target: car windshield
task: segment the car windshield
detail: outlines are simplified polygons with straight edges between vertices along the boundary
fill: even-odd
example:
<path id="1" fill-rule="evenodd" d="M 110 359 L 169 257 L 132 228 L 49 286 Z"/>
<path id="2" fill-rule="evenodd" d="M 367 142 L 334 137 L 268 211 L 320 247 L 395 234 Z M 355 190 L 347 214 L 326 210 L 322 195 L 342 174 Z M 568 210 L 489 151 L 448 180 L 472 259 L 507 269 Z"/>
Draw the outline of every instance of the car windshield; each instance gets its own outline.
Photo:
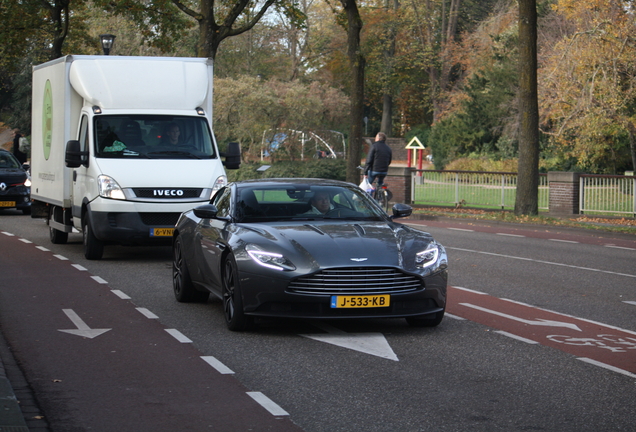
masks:
<path id="1" fill-rule="evenodd" d="M 20 168 L 21 166 L 19 162 L 14 156 L 7 152 L 4 152 L 0 153 L 0 168 L 6 168 L 13 169 Z"/>
<path id="2" fill-rule="evenodd" d="M 349 187 L 326 185 L 297 185 L 285 184 L 283 185 L 251 186 L 245 185 L 237 189 L 237 197 L 234 210 L 236 220 L 243 223 L 277 221 L 302 220 L 336 219 L 345 220 L 385 220 L 386 213 L 373 201 L 369 195 L 353 185 Z"/>
<path id="3" fill-rule="evenodd" d="M 189 116 L 137 115 L 102 115 L 94 118 L 94 134 L 96 146 L 96 154 L 99 158 L 188 159 L 209 159 L 217 157 L 213 139 L 205 118 Z"/>

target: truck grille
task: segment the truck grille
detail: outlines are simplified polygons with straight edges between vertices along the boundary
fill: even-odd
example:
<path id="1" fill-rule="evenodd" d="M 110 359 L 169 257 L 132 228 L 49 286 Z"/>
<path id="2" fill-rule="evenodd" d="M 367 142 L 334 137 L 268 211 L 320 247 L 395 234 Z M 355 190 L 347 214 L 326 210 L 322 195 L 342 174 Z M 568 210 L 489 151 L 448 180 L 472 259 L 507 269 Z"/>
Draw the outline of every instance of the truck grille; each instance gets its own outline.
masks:
<path id="1" fill-rule="evenodd" d="M 175 226 L 181 213 L 140 213 L 142 221 L 145 225 L 152 226 Z"/>
<path id="2" fill-rule="evenodd" d="M 133 191 L 138 198 L 172 199 L 195 198 L 200 198 L 203 188 L 133 188 Z"/>
<path id="3" fill-rule="evenodd" d="M 412 291 L 422 288 L 422 283 L 419 278 L 404 273 L 398 269 L 390 268 L 361 267 L 357 268 L 340 268 L 323 270 L 312 275 L 300 277 L 291 281 L 288 287 L 289 291 L 305 294 L 356 294 L 384 292 L 389 293 L 398 293 Z"/>

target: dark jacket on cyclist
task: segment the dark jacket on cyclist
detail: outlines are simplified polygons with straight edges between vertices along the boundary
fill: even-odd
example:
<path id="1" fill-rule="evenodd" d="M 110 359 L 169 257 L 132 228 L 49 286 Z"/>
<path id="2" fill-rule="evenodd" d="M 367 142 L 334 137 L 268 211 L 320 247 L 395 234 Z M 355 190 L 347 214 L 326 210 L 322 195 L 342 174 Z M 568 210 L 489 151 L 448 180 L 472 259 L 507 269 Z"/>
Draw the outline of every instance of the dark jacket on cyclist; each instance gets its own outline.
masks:
<path id="1" fill-rule="evenodd" d="M 383 173 L 387 173 L 392 160 L 392 149 L 386 144 L 385 140 L 380 140 L 374 142 L 367 156 L 364 174 L 368 176 L 370 172 Z"/>

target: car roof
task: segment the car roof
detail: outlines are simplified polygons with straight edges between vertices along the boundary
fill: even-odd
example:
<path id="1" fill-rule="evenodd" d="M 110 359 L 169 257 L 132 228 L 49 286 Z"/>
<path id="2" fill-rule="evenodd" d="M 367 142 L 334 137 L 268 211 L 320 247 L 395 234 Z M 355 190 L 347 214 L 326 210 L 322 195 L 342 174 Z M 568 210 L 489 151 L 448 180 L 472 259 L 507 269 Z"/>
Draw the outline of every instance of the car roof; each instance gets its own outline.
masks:
<path id="1" fill-rule="evenodd" d="M 240 188 L 243 187 L 272 187 L 289 185 L 290 186 L 294 186 L 300 184 L 311 186 L 332 186 L 349 187 L 354 184 L 337 180 L 313 178 L 268 178 L 266 179 L 253 179 L 234 182 L 232 183 Z"/>

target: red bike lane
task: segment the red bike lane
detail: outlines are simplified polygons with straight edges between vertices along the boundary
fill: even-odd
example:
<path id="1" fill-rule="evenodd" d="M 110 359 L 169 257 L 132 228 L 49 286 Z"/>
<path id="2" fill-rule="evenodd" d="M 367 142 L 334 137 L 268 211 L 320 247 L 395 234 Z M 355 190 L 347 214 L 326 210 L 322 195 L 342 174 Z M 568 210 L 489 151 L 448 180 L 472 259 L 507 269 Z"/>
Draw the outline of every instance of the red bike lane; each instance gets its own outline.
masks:
<path id="1" fill-rule="evenodd" d="M 137 309 L 129 297 L 114 293 L 103 280 L 63 257 L 8 233 L 0 234 L 0 328 L 12 352 L 37 398 L 40 408 L 52 430 L 150 431 L 209 430 L 233 432 L 239 430 L 268 431 L 302 431 L 289 420 L 287 413 L 261 393 L 248 391 L 229 371 L 219 371 L 217 359 L 202 355 L 178 329 L 166 329 L 150 311 Z"/>
<path id="2" fill-rule="evenodd" d="M 447 310 L 450 314 L 497 329 L 505 335 L 530 343 L 537 343 L 564 351 L 575 356 L 581 360 L 636 378 L 636 332 L 592 321 L 534 307 L 520 303 L 457 287 L 449 287 Z"/>

